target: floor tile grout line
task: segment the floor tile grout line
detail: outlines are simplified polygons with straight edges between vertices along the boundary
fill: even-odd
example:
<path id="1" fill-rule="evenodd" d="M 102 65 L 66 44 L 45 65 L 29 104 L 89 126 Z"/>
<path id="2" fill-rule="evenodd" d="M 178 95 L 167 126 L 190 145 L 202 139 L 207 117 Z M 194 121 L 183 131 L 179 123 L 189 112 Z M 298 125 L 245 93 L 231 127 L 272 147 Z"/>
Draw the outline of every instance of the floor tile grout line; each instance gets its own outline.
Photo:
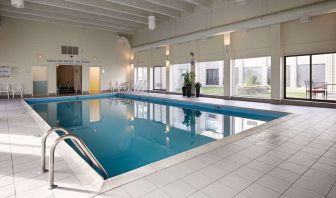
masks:
<path id="1" fill-rule="evenodd" d="M 9 138 L 8 136 L 9 140 L 9 145 L 11 158 L 12 170 L 13 183 L 14 191 L 14 195 L 15 197 L 17 193 L 16 191 L 16 187 L 15 178 L 14 169 L 13 156 L 12 152 L 11 137 L 10 132 L 11 134 L 8 121 L 9 120 L 8 117 L 8 104 L 6 104 L 6 111 L 7 123 L 7 127 Z"/>
<path id="2" fill-rule="evenodd" d="M 254 159 L 253 159 L 233 170 L 227 174 L 223 176 L 218 179 L 215 180 L 211 183 L 205 186 L 200 189 L 197 189 L 194 193 L 201 191 L 208 186 L 217 182 L 221 183 L 219 180 L 232 173 L 242 167 L 253 161 L 255 161 L 259 158 L 263 156 L 272 151 L 274 151 L 275 148 L 272 148 L 271 150 Z M 252 146 L 252 145 L 239 151 L 235 152 L 228 156 L 222 159 L 221 160 L 222 160 L 230 156 L 232 156 L 237 153 L 243 150 L 247 149 Z M 256 182 L 253 182 L 245 188 L 239 191 L 235 196 L 237 195 L 244 190 L 254 183 Z M 278 145 L 277 146 L 277 147 L 283 144 L 284 144 L 290 140 L 288 140 Z M 219 161 L 221 161 L 219 160 L 215 162 L 208 165 L 208 166 L 213 165 Z M 267 174 L 269 172 L 267 172 L 260 177 L 260 178 Z M 302 132 L 294 136 L 295 137 L 299 135 L 304 132 Z M 194 173 L 195 172 L 189 174 L 189 175 Z M 259 133 L 262 132 L 261 130 Z M 277 166 L 273 167 L 276 168 Z M 188 176 L 187 174 L 185 177 Z M 167 183 L 165 186 L 168 185 Z M 271 168 L 270 172 L 272 170 Z M 265 140 L 260 140 L 263 141 Z M 252 144 L 255 145 L 257 144 Z M 194 171 L 197 172 L 199 171 Z M 161 186 L 160 188 L 162 188 Z"/>
<path id="3" fill-rule="evenodd" d="M 279 197 L 285 194 L 290 188 L 291 187 L 301 178 L 302 178 L 307 171 L 317 163 L 315 162 L 318 162 L 325 154 L 326 153 L 335 145 L 336 145 L 336 142 L 335 142 L 330 146 L 329 146 L 328 150 L 327 150 L 314 161 L 314 163 L 313 163 L 301 174 L 300 175 L 289 187 L 288 186 L 284 192 L 283 190 L 283 194 L 282 192 Z M 324 133 L 330 128 L 332 127 L 332 126 L 330 127 L 320 134 L 319 134 L 318 138 L 320 136 Z M 308 143 L 309 144 L 315 140 L 315 137 L 313 140 Z M 302 150 L 301 148 L 300 150 Z"/>
<path id="4" fill-rule="evenodd" d="M 261 176 L 257 178 L 258 179 L 254 181 L 243 189 L 238 193 L 234 196 L 234 197 L 239 194 L 246 189 L 252 185 L 258 183 L 256 182 L 262 178 L 262 177 L 266 175 L 272 171 L 277 168 L 281 168 L 279 166 L 300 151 L 307 145 L 310 143 L 308 143 L 306 144 L 300 149 L 294 153 L 290 154 L 287 158 L 283 159 L 282 162 L 275 166 L 273 168 L 266 172 Z M 266 188 L 275 192 L 276 192 L 275 190 L 271 189 L 268 187 L 261 184 L 258 184 Z M 278 147 L 290 141 L 292 139 L 290 139 L 281 144 L 276 147 Z M 295 136 L 293 136 L 293 138 L 302 134 L 304 132 L 302 132 L 300 133 Z M 276 149 L 272 149 L 270 152 L 275 150 Z M 287 170 L 291 172 L 293 171 Z M 312 139 L 310 142 L 313 141 Z M 279 198 L 281 195 L 280 193 Z M 269 153 L 268 151 L 267 153 Z"/>
<path id="5" fill-rule="evenodd" d="M 336 180 L 330 189 L 325 197 L 328 197 L 333 188 L 335 188 L 336 186 Z"/>

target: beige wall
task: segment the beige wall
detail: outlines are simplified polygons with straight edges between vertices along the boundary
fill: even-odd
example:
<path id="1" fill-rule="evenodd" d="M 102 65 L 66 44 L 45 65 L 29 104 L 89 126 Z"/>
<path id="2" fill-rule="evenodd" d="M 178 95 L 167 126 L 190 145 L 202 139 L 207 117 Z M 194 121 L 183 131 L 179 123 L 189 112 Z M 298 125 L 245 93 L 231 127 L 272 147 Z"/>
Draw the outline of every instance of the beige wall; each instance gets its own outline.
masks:
<path id="1" fill-rule="evenodd" d="M 224 73 L 225 89 L 223 90 L 232 90 L 232 77 L 230 73 L 230 62 L 235 59 L 244 58 L 248 58 L 266 56 L 271 56 L 272 60 L 272 99 L 282 99 L 283 85 L 283 55 L 291 55 L 311 53 L 336 52 L 336 13 L 329 14 L 312 17 L 308 23 L 300 23 L 299 20 L 252 29 L 231 33 L 231 45 L 226 49 L 224 45 L 224 36 L 220 35 L 208 38 L 169 45 L 170 51 L 169 59 L 171 64 L 190 63 L 190 52 L 195 52 L 195 61 L 199 62 L 224 60 Z M 141 59 L 144 65 L 148 65 L 152 62 L 150 54 L 151 50 L 139 51 L 135 53 L 135 59 Z M 229 96 L 233 94 L 228 91 L 224 96 Z M 164 56 L 161 60 L 164 61 Z"/>
<path id="2" fill-rule="evenodd" d="M 132 46 L 138 46 L 144 44 L 162 40 L 165 39 L 172 38 L 194 32 L 225 25 L 253 18 L 260 16 L 274 13 L 287 10 L 301 6 L 308 5 L 314 3 L 321 2 L 324 0 L 248 0 L 248 4 L 241 6 L 233 1 L 214 0 L 211 9 L 199 8 L 192 13 L 185 14 L 180 19 L 158 24 L 156 29 L 152 31 L 145 29 L 136 33 L 132 40 Z"/>
<path id="3" fill-rule="evenodd" d="M 8 79 L 1 78 L 0 83 L 10 83 L 18 85 L 24 83 L 25 94 L 32 94 L 32 66 L 44 66 L 48 68 L 48 93 L 56 93 L 56 63 L 47 63 L 47 59 L 71 59 L 68 55 L 61 55 L 61 46 L 79 46 L 79 56 L 76 56 L 72 59 L 81 60 L 90 61 L 90 64 L 82 64 L 82 86 L 84 91 L 88 91 L 89 86 L 88 79 L 88 66 L 98 66 L 105 70 L 105 73 L 101 75 L 101 89 L 104 90 L 108 88 L 110 80 L 126 81 L 129 77 L 129 65 L 130 49 L 122 42 L 118 41 L 118 35 L 109 31 L 95 30 L 59 25 L 48 23 L 35 22 L 15 19 L 3 18 L 2 28 L 0 31 L 0 65 L 10 65 L 13 69 L 12 76 Z M 41 53 L 43 58 L 38 58 Z"/>
<path id="4" fill-rule="evenodd" d="M 294 21 L 282 24 L 283 35 L 283 39 L 284 51 L 285 55 L 300 54 L 310 53 L 329 52 L 336 52 L 336 13 L 331 13 L 333 14 L 324 15 L 316 17 L 312 17 L 310 23 L 299 23 L 299 21 Z"/>

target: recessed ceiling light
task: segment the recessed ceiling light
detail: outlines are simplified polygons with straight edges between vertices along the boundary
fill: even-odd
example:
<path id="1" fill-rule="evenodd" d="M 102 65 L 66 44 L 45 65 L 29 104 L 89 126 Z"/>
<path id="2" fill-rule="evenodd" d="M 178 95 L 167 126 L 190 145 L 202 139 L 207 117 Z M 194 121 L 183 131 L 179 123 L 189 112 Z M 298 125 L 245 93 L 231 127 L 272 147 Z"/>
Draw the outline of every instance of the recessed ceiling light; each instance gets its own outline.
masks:
<path id="1" fill-rule="evenodd" d="M 24 0 L 11 0 L 11 6 L 17 8 L 24 8 Z"/>
<path id="2" fill-rule="evenodd" d="M 246 5 L 247 4 L 247 0 L 235 0 L 235 2 L 239 5 Z"/>
<path id="3" fill-rule="evenodd" d="M 303 16 L 299 18 L 300 23 L 306 23 L 310 22 L 310 17 L 308 16 Z"/>
<path id="4" fill-rule="evenodd" d="M 148 28 L 149 30 L 153 30 L 157 27 L 156 26 L 155 16 L 148 16 Z"/>

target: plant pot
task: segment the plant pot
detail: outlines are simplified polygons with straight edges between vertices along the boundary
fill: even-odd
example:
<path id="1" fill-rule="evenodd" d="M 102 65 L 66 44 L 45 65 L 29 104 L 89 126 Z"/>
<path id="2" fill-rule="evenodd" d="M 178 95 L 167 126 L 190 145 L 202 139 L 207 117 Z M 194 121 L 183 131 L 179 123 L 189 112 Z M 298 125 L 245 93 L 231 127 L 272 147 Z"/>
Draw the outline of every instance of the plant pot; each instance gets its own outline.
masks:
<path id="1" fill-rule="evenodd" d="M 186 96 L 187 95 L 186 91 L 186 87 L 182 87 L 182 92 L 183 96 Z"/>
<path id="2" fill-rule="evenodd" d="M 196 97 L 200 97 L 200 87 L 196 87 Z"/>
<path id="3" fill-rule="evenodd" d="M 186 88 L 186 95 L 187 97 L 191 97 L 192 87 L 191 85 L 187 85 Z"/>

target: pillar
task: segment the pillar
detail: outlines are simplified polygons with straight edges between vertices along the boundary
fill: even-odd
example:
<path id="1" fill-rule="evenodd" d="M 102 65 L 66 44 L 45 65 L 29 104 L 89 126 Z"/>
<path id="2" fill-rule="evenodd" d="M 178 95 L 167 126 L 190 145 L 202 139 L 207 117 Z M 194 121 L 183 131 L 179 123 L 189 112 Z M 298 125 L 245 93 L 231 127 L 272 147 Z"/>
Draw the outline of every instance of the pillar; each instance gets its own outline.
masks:
<path id="1" fill-rule="evenodd" d="M 274 103 L 279 103 L 283 98 L 284 91 L 283 90 L 284 85 L 283 78 L 283 53 L 282 42 L 281 24 L 272 24 L 271 27 L 270 51 L 271 57 L 271 101 Z"/>
<path id="2" fill-rule="evenodd" d="M 228 32 L 228 35 L 224 36 L 223 37 L 223 48 L 224 55 L 223 53 L 224 65 L 224 70 L 223 74 L 224 82 L 224 99 L 230 99 L 232 95 L 232 82 L 233 82 L 232 78 L 232 74 L 231 55 L 231 49 L 230 44 L 232 43 L 226 40 L 226 45 L 225 43 L 225 39 L 230 39 L 230 35 Z"/>

